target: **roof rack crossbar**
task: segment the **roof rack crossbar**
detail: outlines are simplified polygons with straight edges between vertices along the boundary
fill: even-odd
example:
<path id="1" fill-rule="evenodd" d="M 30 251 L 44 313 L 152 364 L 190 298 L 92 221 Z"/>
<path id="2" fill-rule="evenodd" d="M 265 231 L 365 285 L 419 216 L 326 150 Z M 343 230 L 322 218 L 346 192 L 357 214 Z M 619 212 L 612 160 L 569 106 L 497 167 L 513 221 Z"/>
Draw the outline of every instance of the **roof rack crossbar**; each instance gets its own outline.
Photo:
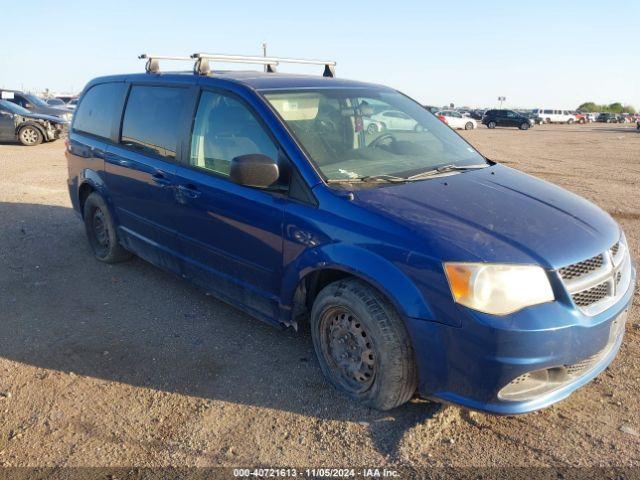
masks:
<path id="1" fill-rule="evenodd" d="M 150 54 L 141 54 L 138 58 L 147 60 L 145 67 L 146 73 L 158 73 L 160 69 L 159 66 L 159 60 L 193 61 L 193 59 L 189 56 L 166 56 Z"/>
<path id="2" fill-rule="evenodd" d="M 253 63 L 267 65 L 267 72 L 276 72 L 274 67 L 282 63 L 316 65 L 324 65 L 325 68 L 322 76 L 329 77 L 334 77 L 336 62 L 334 61 L 317 60 L 288 58 L 270 57 L 250 56 L 198 53 L 194 53 L 191 58 L 199 59 L 218 60 L 216 61 L 235 63 Z"/>

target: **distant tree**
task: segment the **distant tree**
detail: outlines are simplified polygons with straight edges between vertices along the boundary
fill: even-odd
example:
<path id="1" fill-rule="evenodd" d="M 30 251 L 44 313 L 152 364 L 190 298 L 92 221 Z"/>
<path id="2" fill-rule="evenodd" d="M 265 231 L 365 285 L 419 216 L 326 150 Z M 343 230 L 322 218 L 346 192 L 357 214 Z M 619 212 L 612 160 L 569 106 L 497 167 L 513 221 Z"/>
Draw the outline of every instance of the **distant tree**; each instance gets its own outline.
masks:
<path id="1" fill-rule="evenodd" d="M 615 102 L 611 104 L 607 105 L 603 105 L 592 102 L 585 102 L 579 106 L 577 110 L 585 112 L 596 112 L 625 113 L 637 113 L 634 107 L 630 105 L 624 105 L 619 102 Z"/>
<path id="2" fill-rule="evenodd" d="M 599 106 L 593 102 L 585 102 L 578 107 L 577 110 L 584 112 L 594 112 L 599 111 L 600 106 Z"/>
<path id="3" fill-rule="evenodd" d="M 613 113 L 620 113 L 623 111 L 623 107 L 621 103 L 617 102 L 613 103 L 608 106 L 610 112 Z"/>

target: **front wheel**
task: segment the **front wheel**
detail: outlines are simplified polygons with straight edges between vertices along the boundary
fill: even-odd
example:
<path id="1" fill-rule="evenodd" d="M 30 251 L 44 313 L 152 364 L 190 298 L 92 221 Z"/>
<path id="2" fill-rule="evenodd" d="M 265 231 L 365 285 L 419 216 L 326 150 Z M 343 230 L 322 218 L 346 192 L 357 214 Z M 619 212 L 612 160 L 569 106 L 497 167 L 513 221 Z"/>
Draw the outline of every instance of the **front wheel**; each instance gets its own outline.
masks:
<path id="1" fill-rule="evenodd" d="M 107 263 L 116 263 L 129 259 L 132 255 L 120 245 L 118 241 L 115 223 L 105 202 L 101 195 L 96 192 L 92 192 L 87 198 L 84 205 L 83 214 L 85 226 L 85 230 L 90 244 L 96 258 L 101 261 Z"/>
<path id="2" fill-rule="evenodd" d="M 518 127 L 522 130 L 528 130 L 530 126 L 530 124 L 526 122 L 524 122 Z"/>
<path id="3" fill-rule="evenodd" d="M 27 146 L 35 146 L 41 144 L 44 138 L 42 134 L 39 129 L 30 125 L 28 125 L 21 128 L 18 133 L 18 137 L 21 144 Z"/>
<path id="4" fill-rule="evenodd" d="M 492 129 L 496 128 L 496 123 L 493 121 L 491 121 L 487 123 L 487 127 L 490 129 Z"/>
<path id="5" fill-rule="evenodd" d="M 472 130 L 474 127 L 473 123 L 471 122 L 467 122 L 465 125 L 465 130 Z"/>
<path id="6" fill-rule="evenodd" d="M 317 296 L 311 312 L 311 323 L 313 343 L 323 373 L 336 389 L 367 406 L 381 410 L 388 410 L 406 403 L 415 392 L 417 384 L 416 368 L 412 346 L 404 324 L 394 308 L 381 294 L 366 284 L 356 279 L 345 279 L 329 284 Z"/>

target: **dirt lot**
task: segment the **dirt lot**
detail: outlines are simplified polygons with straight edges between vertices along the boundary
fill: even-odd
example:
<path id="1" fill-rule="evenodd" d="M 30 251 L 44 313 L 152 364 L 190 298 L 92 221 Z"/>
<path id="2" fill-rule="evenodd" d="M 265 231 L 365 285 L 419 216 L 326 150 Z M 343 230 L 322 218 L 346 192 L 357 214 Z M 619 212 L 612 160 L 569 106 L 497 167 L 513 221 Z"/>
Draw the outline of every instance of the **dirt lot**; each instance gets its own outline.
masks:
<path id="1" fill-rule="evenodd" d="M 69 207 L 62 142 L 32 148 L 0 144 L 0 465 L 9 466 L 149 466 L 172 465 L 205 466 L 475 466 L 640 466 L 640 297 L 636 294 L 622 350 L 608 371 L 563 402 L 543 411 L 519 417 L 495 417 L 417 400 L 388 414 L 358 407 L 332 390 L 322 377 L 308 335 L 277 330 L 203 294 L 186 283 L 139 260 L 108 267 L 92 259 L 81 224 Z M 636 263 L 640 258 L 640 135 L 628 126 L 540 126 L 526 132 L 510 129 L 465 131 L 464 136 L 490 158 L 554 182 L 592 200 L 609 212 L 625 229 Z"/>

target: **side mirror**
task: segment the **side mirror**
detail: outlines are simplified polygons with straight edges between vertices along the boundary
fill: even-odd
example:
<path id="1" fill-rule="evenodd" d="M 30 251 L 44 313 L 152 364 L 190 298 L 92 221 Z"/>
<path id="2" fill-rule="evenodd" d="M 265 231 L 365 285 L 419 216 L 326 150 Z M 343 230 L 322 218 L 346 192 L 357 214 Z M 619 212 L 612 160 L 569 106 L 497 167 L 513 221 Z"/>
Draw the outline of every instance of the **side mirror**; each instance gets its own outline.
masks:
<path id="1" fill-rule="evenodd" d="M 230 165 L 230 179 L 235 183 L 242 185 L 260 188 L 267 188 L 276 183 L 279 177 L 279 169 L 276 161 L 268 156 L 261 154 L 248 154 L 233 158 Z"/>

